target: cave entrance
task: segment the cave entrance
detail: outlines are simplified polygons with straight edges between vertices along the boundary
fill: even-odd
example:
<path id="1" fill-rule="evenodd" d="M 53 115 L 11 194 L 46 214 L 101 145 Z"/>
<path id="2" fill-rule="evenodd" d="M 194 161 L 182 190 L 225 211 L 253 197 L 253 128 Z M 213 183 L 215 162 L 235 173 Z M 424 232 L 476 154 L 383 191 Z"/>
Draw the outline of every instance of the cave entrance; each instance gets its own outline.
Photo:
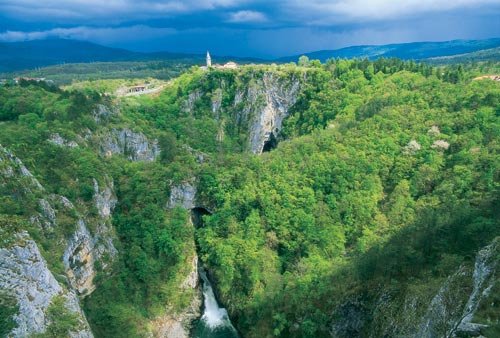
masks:
<path id="1" fill-rule="evenodd" d="M 213 215 L 210 211 L 205 208 L 201 207 L 196 207 L 191 209 L 191 216 L 192 222 L 195 227 L 196 228 L 200 228 L 204 226 L 203 220 L 203 216 L 208 215 Z"/>
<path id="2" fill-rule="evenodd" d="M 268 152 L 276 148 L 278 144 L 278 142 L 275 136 L 274 137 L 274 133 L 271 132 L 268 140 L 266 141 L 265 142 L 263 147 L 262 152 Z"/>

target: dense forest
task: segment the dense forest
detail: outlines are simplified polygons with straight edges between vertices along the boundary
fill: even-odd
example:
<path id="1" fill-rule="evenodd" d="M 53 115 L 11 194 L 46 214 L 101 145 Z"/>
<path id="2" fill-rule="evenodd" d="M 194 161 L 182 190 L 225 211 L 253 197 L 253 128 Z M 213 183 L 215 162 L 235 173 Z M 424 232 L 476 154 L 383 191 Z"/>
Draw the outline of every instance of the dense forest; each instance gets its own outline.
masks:
<path id="1" fill-rule="evenodd" d="M 1 245 L 8 246 L 16 232 L 26 230 L 38 243 L 50 269 L 59 276 L 66 273 L 61 261 L 66 241 L 76 229 L 79 215 L 87 217 L 91 234 L 99 213 L 93 204 L 95 187 L 112 183 L 117 202 L 109 221 L 115 233 L 116 258 L 95 263 L 94 292 L 81 295 L 84 312 L 96 337 L 142 337 L 151 331 L 151 321 L 165 313 L 187 308 L 195 291 L 178 288 L 189 271 L 196 251 L 235 327 L 243 337 L 396 337 L 425 336 L 425 322 L 437 294 L 450 295 L 442 306 L 445 319 L 431 327 L 436 337 L 453 336 L 472 290 L 472 276 L 478 251 L 490 245 L 498 262 L 500 228 L 499 213 L 500 82 L 488 79 L 474 80 L 480 75 L 500 73 L 500 65 L 494 62 L 438 67 L 398 59 L 317 61 L 302 57 L 297 64 L 243 66 L 233 70 L 191 68 L 170 82 L 160 94 L 124 97 L 102 92 L 93 80 L 63 89 L 46 83 L 26 81 L 0 86 L 0 145 L 18 157 L 45 189 L 41 191 L 26 189 L 26 181 L 13 179 L 7 174 L 6 161 L 0 161 L 0 203 Z M 272 143 L 251 152 L 255 117 L 269 96 L 262 86 L 282 100 L 283 92 L 293 98 L 279 131 L 271 133 Z M 145 137 L 161 151 L 149 161 L 129 160 L 135 156 L 127 146 L 121 153 L 106 154 L 103 144 L 116 130 L 127 130 Z M 472 322 L 482 324 L 481 333 L 488 338 L 500 335 L 500 305 L 498 276 L 479 302 Z M 73 212 L 56 211 L 63 221 L 49 230 L 32 224 L 42 195 L 63 195 L 76 206 Z M 190 209 L 167 206 L 174 187 L 187 182 L 196 187 L 196 206 L 206 211 L 194 227 L 190 220 Z M 75 330 L 76 320 L 55 299 L 49 312 L 53 325 L 44 333 L 51 338 Z M 17 310 L 11 296 L 0 293 L 1 336 L 16 326 L 11 317 Z"/>

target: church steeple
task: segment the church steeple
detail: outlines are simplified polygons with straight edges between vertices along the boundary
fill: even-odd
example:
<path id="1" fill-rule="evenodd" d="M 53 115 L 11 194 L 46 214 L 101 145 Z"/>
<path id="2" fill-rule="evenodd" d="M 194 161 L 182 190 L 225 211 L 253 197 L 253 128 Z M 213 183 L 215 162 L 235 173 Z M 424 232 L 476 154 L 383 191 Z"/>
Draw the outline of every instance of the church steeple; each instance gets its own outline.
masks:
<path id="1" fill-rule="evenodd" d="M 206 58 L 206 64 L 207 68 L 212 66 L 211 55 L 210 57 L 209 51 L 207 51 Z"/>

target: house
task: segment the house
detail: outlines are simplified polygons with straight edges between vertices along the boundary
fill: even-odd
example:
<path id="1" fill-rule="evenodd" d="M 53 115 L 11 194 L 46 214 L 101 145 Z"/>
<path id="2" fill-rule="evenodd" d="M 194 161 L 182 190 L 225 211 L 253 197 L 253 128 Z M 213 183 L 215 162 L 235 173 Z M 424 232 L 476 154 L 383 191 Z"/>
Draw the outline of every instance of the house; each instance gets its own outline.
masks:
<path id="1" fill-rule="evenodd" d="M 238 67 L 238 66 L 235 62 L 229 61 L 231 62 L 228 62 L 222 66 L 221 67 L 221 68 L 226 69 L 237 69 Z"/>
<path id="2" fill-rule="evenodd" d="M 128 88 L 128 93 L 134 93 L 143 92 L 147 89 L 145 85 L 139 85 L 135 86 Z"/>
<path id="3" fill-rule="evenodd" d="M 14 77 L 14 81 L 17 85 L 20 81 L 29 81 L 42 82 L 46 81 L 46 78 L 42 78 L 24 77 L 16 77 L 15 79 Z"/>
<path id="4" fill-rule="evenodd" d="M 484 76 L 480 76 L 473 79 L 474 80 L 478 80 L 489 79 L 495 81 L 500 81 L 500 75 L 482 75 Z"/>

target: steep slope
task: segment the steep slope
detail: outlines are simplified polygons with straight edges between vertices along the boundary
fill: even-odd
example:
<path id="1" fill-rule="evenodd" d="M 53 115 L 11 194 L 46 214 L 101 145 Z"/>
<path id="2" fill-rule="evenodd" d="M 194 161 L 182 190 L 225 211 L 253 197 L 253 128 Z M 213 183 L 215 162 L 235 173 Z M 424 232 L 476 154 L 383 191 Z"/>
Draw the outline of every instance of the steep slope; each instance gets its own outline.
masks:
<path id="1" fill-rule="evenodd" d="M 5 207 L 14 207 L 8 197 L 16 194 L 16 208 L 23 216 L 2 217 L 2 247 L 0 251 L 0 267 L 1 271 L 0 288 L 17 299 L 18 312 L 14 318 L 16 326 L 12 332 L 12 336 L 21 337 L 45 331 L 57 330 L 58 326 L 70 323 L 70 329 L 77 337 L 92 337 L 87 321 L 80 307 L 77 295 L 84 295 L 93 291 L 94 264 L 98 260 L 104 270 L 116 251 L 111 241 L 113 234 L 105 225 L 113 204 L 108 197 L 112 194 L 108 187 L 102 196 L 96 182 L 94 199 L 101 217 L 97 225 L 97 234 L 92 236 L 86 226 L 87 219 L 81 217 L 68 199 L 63 196 L 48 194 L 45 189 L 23 164 L 19 159 L 6 149 L 0 146 L 1 178 L 1 186 Z M 37 246 L 41 244 L 50 260 L 48 265 Z M 64 239 L 64 233 L 68 234 L 75 231 L 69 238 Z M 52 310 L 50 309 L 58 304 L 63 307 Z M 37 243 L 33 240 L 32 235 L 37 237 Z M 55 316 L 50 312 L 59 311 Z M 63 303 L 58 303 L 59 296 Z M 102 257 L 108 255 L 107 260 Z"/>
<path id="2" fill-rule="evenodd" d="M 190 91 L 184 105 L 184 112 L 196 116 L 206 115 L 216 120 L 218 127 L 216 138 L 218 142 L 224 143 L 226 139 L 232 140 L 237 136 L 233 127 L 237 126 L 242 149 L 258 154 L 264 150 L 266 144 L 271 140 L 279 137 L 283 125 L 283 121 L 289 114 L 290 110 L 297 100 L 303 86 L 314 79 L 311 75 L 308 79 L 309 72 L 305 69 L 280 73 L 276 71 L 267 71 L 264 66 L 261 71 L 249 71 L 236 77 L 231 73 L 218 73 L 200 74 L 201 79 L 193 81 L 196 87 Z"/>

